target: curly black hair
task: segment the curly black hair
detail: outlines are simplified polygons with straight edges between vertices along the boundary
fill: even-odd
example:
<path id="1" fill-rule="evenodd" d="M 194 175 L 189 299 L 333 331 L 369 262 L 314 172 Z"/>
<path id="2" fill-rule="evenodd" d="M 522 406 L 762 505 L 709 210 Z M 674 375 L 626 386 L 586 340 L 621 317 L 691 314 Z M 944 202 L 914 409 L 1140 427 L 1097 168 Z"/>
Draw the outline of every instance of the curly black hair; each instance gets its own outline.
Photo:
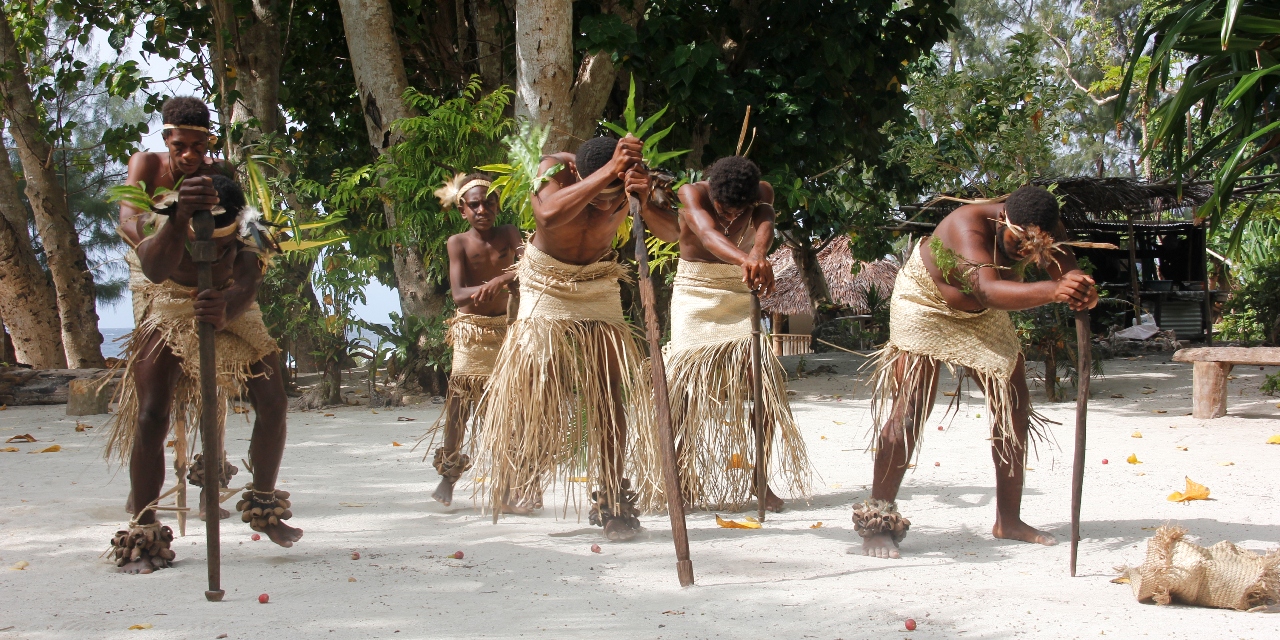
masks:
<path id="1" fill-rule="evenodd" d="M 607 164 L 611 159 L 619 142 L 617 138 L 610 136 L 600 136 L 585 141 L 578 149 L 576 153 L 576 164 L 579 177 L 585 179 Z"/>
<path id="2" fill-rule="evenodd" d="M 221 174 L 216 174 L 211 177 L 212 185 L 219 197 L 219 204 L 225 209 L 224 213 L 214 216 L 215 227 L 220 228 L 235 224 L 241 212 L 246 205 L 246 199 L 243 190 L 235 181 Z"/>
<path id="3" fill-rule="evenodd" d="M 1038 186 L 1026 185 L 1015 190 L 1005 201 L 1005 212 L 1010 223 L 1023 227 L 1035 226 L 1046 232 L 1053 233 L 1059 223 L 1059 203 L 1052 193 Z"/>
<path id="4" fill-rule="evenodd" d="M 165 101 L 162 108 L 162 120 L 164 124 L 195 126 L 209 128 L 211 121 L 209 109 L 203 101 L 197 98 L 189 96 L 176 96 Z M 172 130 L 163 130 L 162 137 L 167 138 Z"/>
<path id="5" fill-rule="evenodd" d="M 759 197 L 760 170 L 754 162 L 742 156 L 729 156 L 717 160 L 709 169 L 707 173 L 711 196 L 714 201 L 731 206 L 745 206 L 757 202 Z"/>

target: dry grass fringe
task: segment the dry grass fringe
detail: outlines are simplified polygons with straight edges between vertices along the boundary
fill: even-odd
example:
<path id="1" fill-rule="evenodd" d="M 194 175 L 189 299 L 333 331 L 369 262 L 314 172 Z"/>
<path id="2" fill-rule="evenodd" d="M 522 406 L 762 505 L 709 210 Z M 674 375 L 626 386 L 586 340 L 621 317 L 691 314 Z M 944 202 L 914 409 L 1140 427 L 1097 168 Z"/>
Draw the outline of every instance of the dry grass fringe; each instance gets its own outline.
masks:
<path id="1" fill-rule="evenodd" d="M 681 484 L 686 495 L 694 504 L 707 509 L 737 509 L 754 499 L 754 476 L 755 436 L 751 424 L 751 336 L 739 339 L 670 351 L 665 361 L 670 393 L 672 421 L 678 445 Z M 811 492 L 812 469 L 802 436 L 796 425 L 787 401 L 783 369 L 776 356 L 762 348 L 762 395 L 766 433 L 765 454 L 769 462 L 767 470 L 771 478 L 781 478 L 791 497 L 807 498 Z M 777 449 L 774 434 L 779 434 Z"/>
<path id="2" fill-rule="evenodd" d="M 918 459 L 920 451 L 919 443 L 936 399 L 936 374 L 944 365 L 958 381 L 957 392 L 947 410 L 947 415 L 959 410 L 960 386 L 966 376 L 974 379 L 983 389 L 986 413 L 990 426 L 990 436 L 1002 461 L 1006 463 L 1014 462 L 1015 447 L 1018 441 L 1013 425 L 1014 388 L 1009 379 L 964 367 L 959 371 L 950 363 L 925 355 L 908 352 L 888 344 L 866 362 L 875 368 L 868 382 L 872 388 L 872 440 L 879 448 L 885 424 L 901 424 L 905 443 Z M 1027 439 L 1030 446 L 1048 439 L 1048 425 L 1053 422 L 1029 408 Z"/>
<path id="3" fill-rule="evenodd" d="M 514 497 L 527 498 L 540 496 L 548 483 L 563 485 L 566 515 L 571 502 L 580 516 L 582 496 L 591 490 L 602 489 L 609 504 L 615 503 L 621 478 L 629 476 L 645 510 L 654 510 L 660 498 L 660 472 L 649 370 L 635 332 L 624 322 L 534 317 L 517 319 L 503 345 L 491 382 L 477 409 L 480 442 L 474 493 L 488 507 L 503 499 L 508 488 Z M 609 433 L 618 422 L 627 424 L 624 474 L 601 463 Z M 617 388 L 623 413 L 618 415 L 610 391 Z M 611 374 L 608 362 L 616 358 L 618 371 Z M 571 483 L 565 480 L 583 477 L 587 482 Z M 522 290 L 522 300 L 531 293 Z"/>
<path id="4" fill-rule="evenodd" d="M 445 405 L 437 418 L 422 436 L 417 441 L 412 451 L 427 442 L 423 461 L 434 454 L 438 442 L 442 442 L 445 435 L 449 413 L 448 408 L 450 402 L 458 401 L 463 419 L 463 438 L 458 448 L 474 459 L 475 438 L 467 435 L 474 436 L 474 424 L 475 410 L 490 380 L 489 375 L 451 375 L 449 380 Z"/>

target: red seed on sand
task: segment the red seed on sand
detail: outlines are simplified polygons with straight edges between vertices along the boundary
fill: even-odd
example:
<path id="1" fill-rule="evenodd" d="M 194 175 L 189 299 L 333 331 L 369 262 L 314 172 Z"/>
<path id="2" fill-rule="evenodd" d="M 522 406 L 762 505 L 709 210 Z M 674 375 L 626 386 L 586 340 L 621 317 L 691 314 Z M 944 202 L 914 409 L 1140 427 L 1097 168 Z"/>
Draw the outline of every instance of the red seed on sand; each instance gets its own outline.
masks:
<path id="1" fill-rule="evenodd" d="M 1109 462 L 1108 459 L 1103 459 L 1101 463 L 1105 465 L 1110 463 Z"/>
<path id="2" fill-rule="evenodd" d="M 916 620 L 909 618 L 905 622 L 905 626 L 908 631 L 914 631 L 916 628 Z"/>
<path id="3" fill-rule="evenodd" d="M 597 544 L 592 544 L 590 550 L 594 553 L 601 553 L 601 547 Z"/>
<path id="4" fill-rule="evenodd" d="M 935 467 L 940 467 L 940 462 L 935 462 Z"/>
<path id="5" fill-rule="evenodd" d="M 265 593 L 258 596 L 258 602 L 261 604 L 267 604 L 269 601 L 269 595 Z"/>
<path id="6" fill-rule="evenodd" d="M 940 431 L 943 431 L 944 429 L 944 427 L 940 425 L 936 428 Z"/>
<path id="7" fill-rule="evenodd" d="M 461 551 L 457 551 L 451 556 L 455 559 L 459 559 L 460 560 L 464 558 L 464 553 Z"/>
<path id="8" fill-rule="evenodd" d="M 357 551 L 353 551 L 350 556 L 352 560 L 359 560 L 361 556 L 359 552 Z"/>
<path id="9" fill-rule="evenodd" d="M 252 542 L 253 541 L 259 541 L 261 538 L 260 534 L 254 533 L 251 537 Z"/>

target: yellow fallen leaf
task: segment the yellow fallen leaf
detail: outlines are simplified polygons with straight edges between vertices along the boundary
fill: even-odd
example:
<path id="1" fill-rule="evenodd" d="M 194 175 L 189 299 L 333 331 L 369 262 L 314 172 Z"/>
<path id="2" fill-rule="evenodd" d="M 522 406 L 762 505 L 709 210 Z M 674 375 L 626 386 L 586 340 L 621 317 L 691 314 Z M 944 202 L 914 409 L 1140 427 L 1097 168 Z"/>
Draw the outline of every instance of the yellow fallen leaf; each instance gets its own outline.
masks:
<path id="1" fill-rule="evenodd" d="M 1132 438 L 1136 438 L 1140 439 L 1144 436 L 1139 431 L 1135 431 L 1131 436 Z"/>
<path id="2" fill-rule="evenodd" d="M 1189 477 L 1185 477 L 1186 484 L 1186 488 L 1185 492 L 1174 491 L 1168 498 L 1169 501 L 1184 503 L 1195 500 L 1207 500 L 1210 494 L 1210 490 L 1206 486 L 1192 481 Z"/>
<path id="3" fill-rule="evenodd" d="M 0 449 L 0 452 L 19 452 L 20 450 L 16 447 L 6 447 L 2 449 Z"/>
<path id="4" fill-rule="evenodd" d="M 1155 410 L 1152 412 L 1159 414 L 1166 414 L 1167 412 L 1167 410 Z"/>
<path id="5" fill-rule="evenodd" d="M 760 522 L 758 519 L 752 516 L 746 516 L 745 519 L 748 523 L 754 523 L 759 524 Z"/>
<path id="6" fill-rule="evenodd" d="M 1130 580 L 1129 576 L 1125 575 L 1116 578 L 1110 581 L 1111 583 L 1120 584 L 1130 584 Z"/>
<path id="7" fill-rule="evenodd" d="M 827 439 L 825 435 L 821 436 L 820 437 L 821 440 L 825 440 Z"/>
<path id="8" fill-rule="evenodd" d="M 834 489 L 842 488 L 842 483 L 833 483 L 829 485 L 829 486 Z"/>
<path id="9" fill-rule="evenodd" d="M 353 577 L 349 577 L 348 580 L 348 582 L 357 582 L 357 579 Z"/>
<path id="10" fill-rule="evenodd" d="M 371 413 L 373 414 L 377 414 L 380 413 L 375 410 L 371 410 Z"/>
<path id="11" fill-rule="evenodd" d="M 176 440 L 169 440 L 166 444 L 166 448 L 174 448 L 176 445 Z"/>
<path id="12" fill-rule="evenodd" d="M 1179 450 L 1184 451 L 1188 451 L 1188 447 L 1184 446 L 1177 446 L 1176 448 Z"/>
<path id="13" fill-rule="evenodd" d="M 809 526 L 809 528 L 814 529 L 818 529 L 823 527 L 823 522 L 818 522 Z"/>
<path id="14" fill-rule="evenodd" d="M 11 437 L 5 441 L 6 443 L 25 442 L 32 443 L 37 441 L 35 437 L 29 434 L 23 434 L 17 435 Z"/>
<path id="15" fill-rule="evenodd" d="M 845 422 L 837 421 L 833 420 L 833 423 L 838 425 L 842 425 L 846 424 Z"/>
<path id="16" fill-rule="evenodd" d="M 473 482 L 478 483 L 482 483 L 487 482 L 487 476 L 482 476 L 474 479 Z"/>
<path id="17" fill-rule="evenodd" d="M 958 394 L 955 392 L 949 392 L 945 391 L 944 390 L 943 395 L 947 397 L 954 397 Z"/>
<path id="18" fill-rule="evenodd" d="M 1268 444 L 1280 444 L 1280 434 L 1270 436 L 1266 442 Z"/>
<path id="19" fill-rule="evenodd" d="M 716 522 L 720 527 L 734 529 L 760 529 L 762 525 L 758 522 L 750 522 L 750 521 L 743 523 L 731 520 L 725 520 L 717 514 L 716 517 Z"/>
<path id="20" fill-rule="evenodd" d="M 88 429 L 94 428 L 92 426 L 81 422 L 77 422 L 75 429 L 76 432 L 84 432 Z"/>
<path id="21" fill-rule="evenodd" d="M 400 447 L 404 445 L 398 442 L 394 441 L 392 443 L 393 448 L 394 447 Z"/>
<path id="22" fill-rule="evenodd" d="M 1143 463 L 1137 458 L 1136 453 L 1131 455 L 1125 460 L 1130 464 L 1136 465 Z"/>
<path id="23" fill-rule="evenodd" d="M 754 466 L 746 463 L 743 455 L 738 453 L 733 453 L 730 458 L 727 465 L 727 469 L 750 469 Z"/>
<path id="24" fill-rule="evenodd" d="M 28 453 L 42 453 L 57 452 L 61 451 L 61 446 L 56 444 L 48 447 L 44 449 L 36 451 L 31 451 Z"/>
<path id="25" fill-rule="evenodd" d="M 569 480 L 571 482 L 581 483 L 585 483 L 589 481 L 589 478 L 586 476 L 577 476 L 575 477 L 570 477 Z"/>
<path id="26" fill-rule="evenodd" d="M 324 417 L 335 417 L 335 414 L 331 413 L 326 413 L 325 412 Z"/>
<path id="27" fill-rule="evenodd" d="M 130 630 L 143 630 L 152 629 L 153 625 L 149 623 L 143 623 L 139 624 L 135 624 L 127 628 Z"/>
<path id="28" fill-rule="evenodd" d="M 248 410 L 238 405 L 233 405 L 232 410 L 233 408 L 233 413 L 237 414 L 241 414 L 248 413 Z"/>
<path id="29" fill-rule="evenodd" d="M 18 571 L 25 570 L 29 565 L 29 563 L 25 561 L 20 561 L 11 567 L 11 570 L 20 570 Z"/>
<path id="30" fill-rule="evenodd" d="M 1235 463 L 1231 461 L 1222 461 L 1218 463 L 1221 466 L 1234 466 Z"/>

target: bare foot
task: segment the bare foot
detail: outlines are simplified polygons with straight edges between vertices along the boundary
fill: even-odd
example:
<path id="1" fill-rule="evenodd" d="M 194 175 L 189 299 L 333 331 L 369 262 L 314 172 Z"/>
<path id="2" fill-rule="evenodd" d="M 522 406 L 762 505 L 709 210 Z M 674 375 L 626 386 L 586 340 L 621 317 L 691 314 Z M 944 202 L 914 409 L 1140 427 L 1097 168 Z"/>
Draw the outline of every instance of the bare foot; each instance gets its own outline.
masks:
<path id="1" fill-rule="evenodd" d="M 441 481 L 432 495 L 433 498 L 445 506 L 450 506 L 452 501 L 452 497 L 454 486 L 454 482 L 447 478 L 441 478 Z"/>
<path id="2" fill-rule="evenodd" d="M 995 538 L 1035 543 L 1047 546 L 1052 546 L 1057 544 L 1056 538 L 1049 534 L 1036 529 L 1019 520 L 1015 520 L 1012 525 L 1004 525 L 998 517 L 997 521 L 993 528 L 992 533 Z"/>
<path id="3" fill-rule="evenodd" d="M 225 509 L 220 507 L 219 510 L 219 519 L 222 520 L 228 519 L 231 515 L 229 511 Z M 206 521 L 206 514 L 204 506 L 202 501 L 198 516 L 200 521 Z"/>
<path id="4" fill-rule="evenodd" d="M 628 523 L 626 518 L 612 518 L 604 526 L 604 536 L 611 541 L 618 542 L 627 541 L 636 537 L 641 529 L 638 525 L 634 526 Z"/>
<path id="5" fill-rule="evenodd" d="M 149 574 L 153 572 L 154 568 L 149 558 L 143 558 L 138 560 L 127 563 L 119 568 L 119 572 L 123 573 L 136 575 L 143 574 Z"/>
<path id="6" fill-rule="evenodd" d="M 282 521 L 277 524 L 267 526 L 261 531 L 273 542 L 283 547 L 291 547 L 297 541 L 303 537 L 303 530 L 299 528 L 294 528 L 287 525 Z"/>
<path id="7" fill-rule="evenodd" d="M 772 489 L 767 487 L 765 505 L 767 511 L 778 513 L 782 511 L 785 505 L 784 501 L 775 494 Z"/>
<path id="8" fill-rule="evenodd" d="M 892 536 L 886 533 L 873 535 L 863 539 L 863 551 L 864 555 L 885 559 L 898 559 L 900 555 L 898 544 L 894 542 Z"/>
<path id="9" fill-rule="evenodd" d="M 526 515 L 532 514 L 533 508 L 517 502 L 505 502 L 497 504 L 497 510 L 499 514 Z"/>

